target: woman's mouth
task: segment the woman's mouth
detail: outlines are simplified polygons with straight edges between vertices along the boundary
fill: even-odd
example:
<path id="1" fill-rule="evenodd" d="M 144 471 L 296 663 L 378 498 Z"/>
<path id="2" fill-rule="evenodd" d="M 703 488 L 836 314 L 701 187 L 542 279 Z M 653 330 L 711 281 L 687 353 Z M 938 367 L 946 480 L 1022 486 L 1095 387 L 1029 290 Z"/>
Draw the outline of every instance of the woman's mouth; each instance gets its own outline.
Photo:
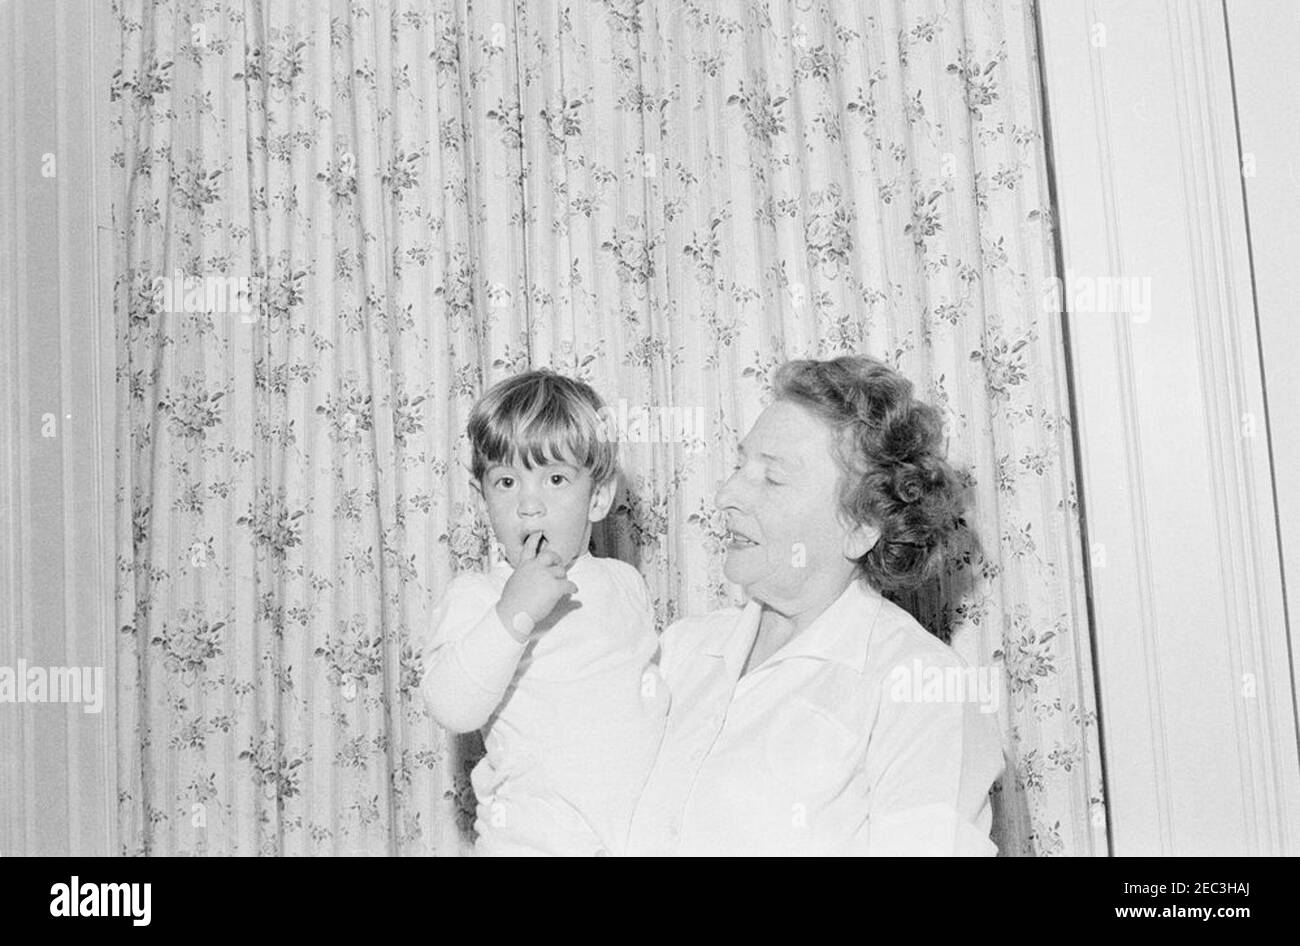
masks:
<path id="1" fill-rule="evenodd" d="M 727 539 L 728 548 L 741 549 L 756 546 L 757 542 L 742 534 L 735 532 L 728 532 Z"/>

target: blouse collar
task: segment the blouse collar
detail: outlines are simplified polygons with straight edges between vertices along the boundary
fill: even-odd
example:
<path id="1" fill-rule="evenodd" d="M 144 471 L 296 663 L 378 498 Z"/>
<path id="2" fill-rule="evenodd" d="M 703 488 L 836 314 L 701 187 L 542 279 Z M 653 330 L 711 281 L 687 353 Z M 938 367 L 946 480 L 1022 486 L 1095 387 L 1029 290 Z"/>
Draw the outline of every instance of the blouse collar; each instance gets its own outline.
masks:
<path id="1" fill-rule="evenodd" d="M 859 673 L 865 670 L 872 631 L 883 608 L 884 597 L 861 578 L 855 578 L 835 601 L 810 624 L 766 660 L 764 666 L 799 656 L 839 663 Z M 738 614 L 730 633 L 717 636 L 703 652 L 724 658 L 737 675 L 753 646 L 762 609 L 760 602 L 751 600 Z"/>

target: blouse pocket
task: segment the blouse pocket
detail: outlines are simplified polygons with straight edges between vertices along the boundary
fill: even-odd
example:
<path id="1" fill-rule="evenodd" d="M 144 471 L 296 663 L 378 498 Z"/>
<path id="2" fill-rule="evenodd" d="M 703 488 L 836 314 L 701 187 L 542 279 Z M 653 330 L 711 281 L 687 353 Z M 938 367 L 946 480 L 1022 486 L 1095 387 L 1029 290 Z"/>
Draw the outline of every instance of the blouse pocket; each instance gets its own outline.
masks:
<path id="1" fill-rule="evenodd" d="M 821 706 L 803 698 L 790 700 L 778 710 L 765 740 L 766 762 L 772 776 L 798 802 L 808 802 L 836 795 L 852 776 L 859 743 L 856 734 Z"/>

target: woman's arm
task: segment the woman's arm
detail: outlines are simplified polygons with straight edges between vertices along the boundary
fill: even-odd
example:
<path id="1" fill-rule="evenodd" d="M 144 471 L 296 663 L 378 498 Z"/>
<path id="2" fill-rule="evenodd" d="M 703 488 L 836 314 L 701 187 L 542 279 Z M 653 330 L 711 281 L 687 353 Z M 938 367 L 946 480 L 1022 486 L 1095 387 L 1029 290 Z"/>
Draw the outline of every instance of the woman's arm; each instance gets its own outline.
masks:
<path id="1" fill-rule="evenodd" d="M 992 816 L 988 792 L 1003 767 L 1000 737 L 995 715 L 981 711 L 988 706 L 972 699 L 947 701 L 901 700 L 885 688 L 866 761 L 870 783 L 869 818 L 853 845 L 855 853 L 880 856 L 975 856 L 996 854 L 997 849 L 989 838 Z M 940 670 L 956 658 L 927 660 Z"/>

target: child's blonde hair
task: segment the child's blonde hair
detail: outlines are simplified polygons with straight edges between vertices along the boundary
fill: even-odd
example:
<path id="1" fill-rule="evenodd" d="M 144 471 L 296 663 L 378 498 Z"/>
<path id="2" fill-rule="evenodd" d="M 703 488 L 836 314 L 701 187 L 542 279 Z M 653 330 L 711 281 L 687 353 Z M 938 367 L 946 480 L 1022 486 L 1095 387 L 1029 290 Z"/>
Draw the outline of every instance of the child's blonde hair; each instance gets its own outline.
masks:
<path id="1" fill-rule="evenodd" d="M 479 481 L 491 464 L 521 462 L 528 470 L 552 460 L 575 463 L 589 470 L 596 484 L 603 484 L 617 473 L 617 445 L 606 429 L 604 404 L 589 384 L 546 370 L 530 370 L 496 383 L 473 408 L 467 428 L 472 450 L 472 476 Z"/>

